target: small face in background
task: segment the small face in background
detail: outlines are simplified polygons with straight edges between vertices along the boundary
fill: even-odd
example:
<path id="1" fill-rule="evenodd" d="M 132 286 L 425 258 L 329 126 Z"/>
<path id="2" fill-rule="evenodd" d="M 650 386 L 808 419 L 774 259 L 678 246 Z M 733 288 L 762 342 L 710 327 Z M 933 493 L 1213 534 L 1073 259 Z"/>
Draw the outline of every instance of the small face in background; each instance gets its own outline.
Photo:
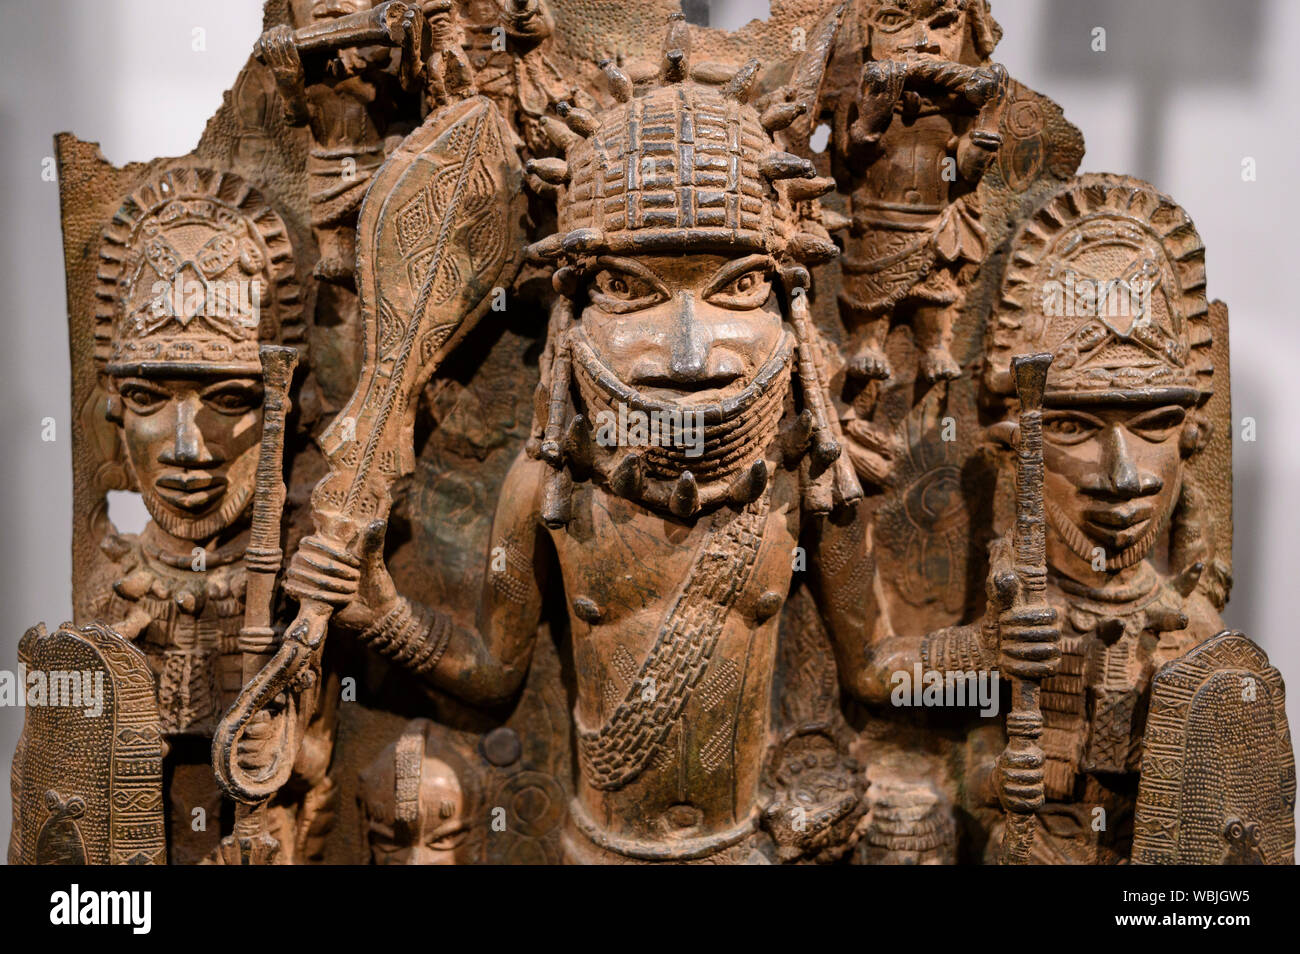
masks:
<path id="1" fill-rule="evenodd" d="M 899 60 L 909 56 L 920 56 L 955 62 L 960 61 L 968 29 L 966 0 L 879 0 L 867 13 L 866 25 L 869 30 L 868 57 L 873 60 Z"/>
<path id="2" fill-rule="evenodd" d="M 1149 553 L 1157 532 L 1169 517 L 1180 493 L 1188 412 L 1181 404 L 1125 403 L 1046 408 L 1043 415 L 1045 480 L 1044 489 L 1049 516 L 1066 545 L 1079 557 L 1092 562 L 1099 546 L 1108 564 L 1130 565 Z"/>
<path id="3" fill-rule="evenodd" d="M 360 796 L 364 829 L 372 863 L 379 865 L 457 865 L 456 852 L 469 834 L 469 819 L 465 796 L 457 773 L 447 762 L 428 754 L 410 754 L 420 760 L 418 785 L 413 805 L 399 804 L 399 794 L 392 762 L 398 756 L 393 746 L 362 774 Z"/>
<path id="4" fill-rule="evenodd" d="M 587 288 L 588 303 L 581 316 L 583 330 L 596 353 L 621 381 L 652 398 L 689 405 L 713 403 L 743 390 L 776 351 L 783 334 L 781 309 L 772 288 L 773 263 L 769 255 L 753 254 L 735 258 L 719 254 L 603 256 L 598 259 Z"/>
<path id="5" fill-rule="evenodd" d="M 244 514 L 253 494 L 257 459 L 262 431 L 262 385 L 256 377 L 212 375 L 189 377 L 149 376 L 114 378 L 114 416 L 119 422 L 128 463 L 151 517 L 165 532 L 187 540 L 206 540 L 228 528 Z"/>

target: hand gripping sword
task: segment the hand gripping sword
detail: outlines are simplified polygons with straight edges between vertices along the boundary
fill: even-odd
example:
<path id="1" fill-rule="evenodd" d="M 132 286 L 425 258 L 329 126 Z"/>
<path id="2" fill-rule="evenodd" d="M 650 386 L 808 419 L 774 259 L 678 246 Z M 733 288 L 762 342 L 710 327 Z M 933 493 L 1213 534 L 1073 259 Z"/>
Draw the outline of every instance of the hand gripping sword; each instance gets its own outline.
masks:
<path id="1" fill-rule="evenodd" d="M 1017 583 L 1013 609 L 1051 613 L 1046 598 L 1046 538 L 1043 489 L 1042 404 L 1047 372 L 1053 358 L 1049 353 L 1014 357 L 1012 364 L 1020 404 L 1016 470 L 1016 519 L 1013 538 L 1013 570 Z M 1004 783 L 1012 785 L 1019 796 L 1016 810 L 1008 809 L 1000 860 L 1005 864 L 1028 864 L 1032 847 L 1036 823 L 1035 812 L 1045 801 L 1042 768 L 1044 755 L 1038 743 L 1044 725 L 1040 702 L 1040 683 L 1036 680 L 1012 678 L 1012 706 L 1006 724 L 1008 743 L 998 764 Z"/>
<path id="2" fill-rule="evenodd" d="M 328 552 L 353 553 L 366 527 L 388 517 L 393 482 L 414 470 L 414 417 L 419 393 L 449 353 L 512 282 L 522 251 L 522 168 L 501 115 L 486 97 L 472 96 L 440 108 L 400 144 L 375 177 L 360 211 L 358 229 L 358 286 L 364 331 L 364 358 L 358 385 L 348 404 L 319 439 L 330 469 L 311 494 L 316 543 Z M 269 797 L 287 781 L 313 707 L 320 657 L 333 607 L 322 599 L 302 596 L 297 614 L 269 663 L 247 684 L 220 724 L 214 738 L 213 765 L 222 787 L 237 801 L 252 804 Z M 281 723 L 277 745 L 245 763 L 239 745 L 251 720 L 265 710 Z"/>

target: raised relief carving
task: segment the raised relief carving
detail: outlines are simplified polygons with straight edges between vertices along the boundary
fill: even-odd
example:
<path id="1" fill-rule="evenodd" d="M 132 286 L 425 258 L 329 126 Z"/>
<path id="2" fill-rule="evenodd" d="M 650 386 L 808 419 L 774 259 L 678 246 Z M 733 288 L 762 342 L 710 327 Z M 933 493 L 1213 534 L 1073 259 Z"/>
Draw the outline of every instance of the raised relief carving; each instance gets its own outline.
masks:
<path id="1" fill-rule="evenodd" d="M 40 625 L 29 630 L 20 643 L 19 661 L 24 680 L 25 721 L 12 771 L 14 820 L 8 859 L 10 864 L 162 864 L 167 862 L 163 804 L 163 740 L 151 669 L 142 652 L 99 623 L 77 628 L 67 623 L 51 633 Z"/>
<path id="2" fill-rule="evenodd" d="M 835 109 L 835 145 L 851 198 L 852 216 L 843 264 L 842 310 L 860 337 L 848 365 L 851 374 L 865 379 L 888 378 L 893 372 L 883 349 L 890 320 L 909 320 L 916 335 L 921 377 L 932 382 L 958 377 L 962 372 L 951 351 L 953 328 L 972 271 L 990 252 L 975 188 L 1002 144 L 1001 113 L 1007 93 L 1006 71 L 988 60 L 1000 34 L 984 0 L 869 0 L 852 4 L 846 15 L 857 31 L 862 67 L 857 88 L 844 90 Z"/>
<path id="3" fill-rule="evenodd" d="M 1293 863 L 1295 774 L 1281 676 L 1255 644 L 1220 621 L 1231 583 L 1231 445 L 1227 306 L 1207 300 L 1204 249 L 1185 211 L 1145 182 L 1076 172 L 1083 139 L 1057 106 L 991 61 L 1000 31 L 985 0 L 774 0 L 771 17 L 731 33 L 688 25 L 676 0 L 617 5 L 589 0 L 276 0 L 250 59 L 192 156 L 118 170 L 70 135 L 58 139 L 73 367 L 74 625 L 30 631 L 19 649 L 25 671 L 102 687 L 73 706 L 30 697 L 14 769 L 11 861 L 25 863 L 641 864 Z M 138 491 L 151 519 L 139 535 L 112 527 L 104 500 L 110 490 Z"/>

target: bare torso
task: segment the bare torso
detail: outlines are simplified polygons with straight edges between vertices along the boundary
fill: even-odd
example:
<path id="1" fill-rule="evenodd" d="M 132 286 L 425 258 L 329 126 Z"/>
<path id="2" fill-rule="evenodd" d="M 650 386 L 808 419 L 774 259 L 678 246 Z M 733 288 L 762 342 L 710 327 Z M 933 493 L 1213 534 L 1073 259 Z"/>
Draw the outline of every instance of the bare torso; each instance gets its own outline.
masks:
<path id="1" fill-rule="evenodd" d="M 675 844 L 707 844 L 753 829 L 767 731 L 779 609 L 789 589 L 799 518 L 795 481 L 782 472 L 767 498 L 738 511 L 727 507 L 687 524 L 585 484 L 574 493 L 572 522 L 553 534 L 573 631 L 580 772 L 578 801 L 586 822 L 614 842 L 641 842 L 669 849 Z"/>

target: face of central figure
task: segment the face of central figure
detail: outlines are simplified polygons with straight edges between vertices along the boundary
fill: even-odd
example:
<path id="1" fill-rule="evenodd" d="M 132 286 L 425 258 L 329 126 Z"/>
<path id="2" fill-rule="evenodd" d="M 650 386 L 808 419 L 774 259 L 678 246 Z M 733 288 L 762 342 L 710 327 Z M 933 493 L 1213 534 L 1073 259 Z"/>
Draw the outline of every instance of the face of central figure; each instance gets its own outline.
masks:
<path id="1" fill-rule="evenodd" d="M 868 52 L 872 60 L 898 60 L 910 56 L 919 56 L 954 62 L 960 61 L 968 28 L 968 15 L 964 3 L 957 0 L 884 0 L 871 8 L 867 15 L 869 34 Z"/>
<path id="2" fill-rule="evenodd" d="M 1169 516 L 1180 493 L 1185 427 L 1190 426 L 1186 409 L 1178 404 L 1127 403 L 1080 405 L 1045 409 L 1043 419 L 1045 479 L 1045 496 L 1059 540 L 1049 540 L 1049 562 L 1060 567 L 1064 553 L 1053 559 L 1050 550 L 1063 544 L 1079 557 L 1093 563 L 1094 549 L 1100 546 L 1108 565 L 1129 566 L 1149 553 L 1157 532 Z"/>
<path id="3" fill-rule="evenodd" d="M 262 432 L 262 385 L 257 377 L 215 374 L 192 377 L 168 377 L 163 374 L 113 379 L 120 406 L 122 435 L 128 461 L 150 516 L 164 531 L 186 540 L 205 540 L 227 528 L 244 513 L 253 493 L 258 450 Z"/>
<path id="4" fill-rule="evenodd" d="M 598 259 L 587 288 L 588 303 L 582 313 L 582 327 L 596 354 L 621 381 L 651 398 L 688 404 L 710 404 L 745 389 L 776 351 L 782 336 L 782 313 L 773 285 L 774 262 L 768 255 L 751 254 L 736 258 L 720 254 L 603 256 Z"/>

